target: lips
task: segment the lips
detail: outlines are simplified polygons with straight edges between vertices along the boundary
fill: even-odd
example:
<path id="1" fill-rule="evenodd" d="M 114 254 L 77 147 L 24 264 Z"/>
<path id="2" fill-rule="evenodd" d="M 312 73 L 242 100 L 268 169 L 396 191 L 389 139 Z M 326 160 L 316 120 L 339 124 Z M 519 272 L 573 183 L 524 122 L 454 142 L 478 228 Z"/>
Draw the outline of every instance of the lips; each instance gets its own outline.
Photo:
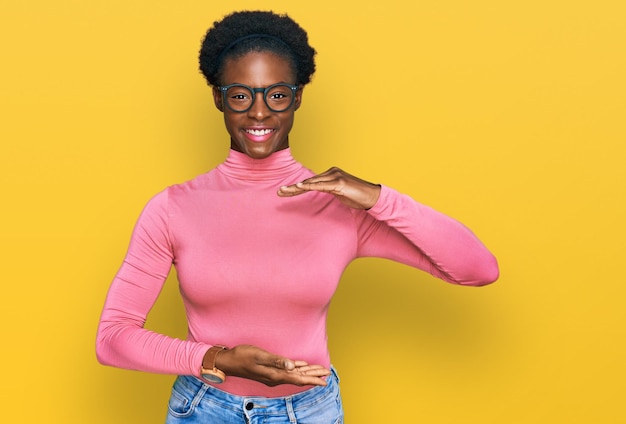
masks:
<path id="1" fill-rule="evenodd" d="M 256 136 L 262 136 L 270 133 L 274 131 L 273 130 L 268 128 L 264 129 L 246 129 L 245 131 L 250 134 Z"/>
<path id="2" fill-rule="evenodd" d="M 271 128 L 245 128 L 244 131 L 245 137 L 254 142 L 262 142 L 266 141 L 271 137 L 275 130 Z"/>

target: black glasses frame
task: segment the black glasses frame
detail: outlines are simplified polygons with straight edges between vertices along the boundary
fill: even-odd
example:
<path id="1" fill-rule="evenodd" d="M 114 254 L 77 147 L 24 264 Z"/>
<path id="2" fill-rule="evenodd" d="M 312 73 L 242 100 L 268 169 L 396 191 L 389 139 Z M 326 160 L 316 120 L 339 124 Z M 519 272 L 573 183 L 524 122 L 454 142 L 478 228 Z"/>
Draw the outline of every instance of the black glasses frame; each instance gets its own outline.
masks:
<path id="1" fill-rule="evenodd" d="M 263 93 L 263 98 L 264 102 L 270 111 L 278 113 L 279 112 L 283 112 L 291 108 L 295 101 L 296 93 L 300 86 L 283 83 L 277 83 L 264 88 L 262 87 L 251 87 L 244 84 L 235 83 L 237 84 L 232 84 L 218 87 L 222 94 L 223 103 L 232 111 L 238 113 L 244 113 L 250 110 L 256 101 L 256 93 Z M 236 110 L 232 108 L 226 98 L 226 92 L 232 87 L 241 87 L 247 89 L 253 94 L 251 103 L 248 108 L 241 110 Z M 286 87 L 292 90 L 293 95 L 289 104 L 286 108 L 278 110 L 272 108 L 267 101 L 268 91 L 276 87 Z"/>

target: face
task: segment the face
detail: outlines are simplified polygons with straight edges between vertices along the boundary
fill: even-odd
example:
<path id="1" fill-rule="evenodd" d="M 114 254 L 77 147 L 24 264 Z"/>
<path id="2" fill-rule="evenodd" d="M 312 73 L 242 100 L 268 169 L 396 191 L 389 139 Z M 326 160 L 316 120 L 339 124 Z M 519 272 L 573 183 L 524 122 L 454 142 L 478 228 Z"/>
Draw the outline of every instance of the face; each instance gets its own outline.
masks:
<path id="1" fill-rule="evenodd" d="M 266 158 L 275 152 L 289 147 L 288 136 L 293 124 L 295 111 L 301 105 L 302 87 L 296 93 L 293 106 L 284 112 L 273 112 L 268 108 L 263 99 L 263 93 L 257 93 L 254 103 L 248 111 L 242 113 L 234 112 L 224 105 L 222 95 L 218 88 L 213 88 L 214 101 L 218 109 L 224 113 L 225 125 L 231 139 L 231 148 L 255 159 Z M 288 61 L 281 57 L 269 52 L 251 52 L 239 58 L 229 59 L 225 62 L 222 77 L 222 85 L 228 85 L 238 83 L 253 87 L 267 87 L 273 84 L 282 83 L 295 84 L 295 75 Z"/>

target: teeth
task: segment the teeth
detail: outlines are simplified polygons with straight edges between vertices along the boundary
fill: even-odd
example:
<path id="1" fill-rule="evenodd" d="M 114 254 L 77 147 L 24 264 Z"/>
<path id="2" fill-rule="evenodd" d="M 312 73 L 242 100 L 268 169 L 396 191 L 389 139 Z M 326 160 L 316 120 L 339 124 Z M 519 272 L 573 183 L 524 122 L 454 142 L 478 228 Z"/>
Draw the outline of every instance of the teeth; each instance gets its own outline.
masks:
<path id="1" fill-rule="evenodd" d="M 270 129 L 256 130 L 249 129 L 245 131 L 256 136 L 262 136 L 271 133 L 273 130 Z"/>

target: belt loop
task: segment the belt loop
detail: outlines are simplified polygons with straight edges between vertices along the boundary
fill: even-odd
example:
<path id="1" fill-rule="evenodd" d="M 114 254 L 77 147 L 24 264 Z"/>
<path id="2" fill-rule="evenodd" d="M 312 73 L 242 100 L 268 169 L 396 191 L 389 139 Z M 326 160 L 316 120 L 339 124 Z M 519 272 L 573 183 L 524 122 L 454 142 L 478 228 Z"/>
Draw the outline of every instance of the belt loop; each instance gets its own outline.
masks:
<path id="1" fill-rule="evenodd" d="M 285 397 L 286 407 L 289 419 L 291 424 L 297 424 L 297 422 L 293 407 L 292 401 L 292 397 L 290 396 L 286 398 Z"/>

